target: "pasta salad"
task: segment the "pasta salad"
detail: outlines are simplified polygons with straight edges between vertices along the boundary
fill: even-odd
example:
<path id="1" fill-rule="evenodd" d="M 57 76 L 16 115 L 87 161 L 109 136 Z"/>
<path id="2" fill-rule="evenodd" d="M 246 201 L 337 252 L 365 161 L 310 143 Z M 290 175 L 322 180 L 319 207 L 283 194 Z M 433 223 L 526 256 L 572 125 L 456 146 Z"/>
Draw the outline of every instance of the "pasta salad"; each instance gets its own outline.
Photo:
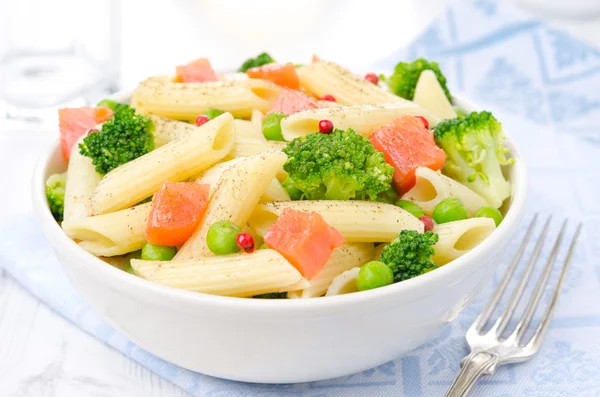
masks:
<path id="1" fill-rule="evenodd" d="M 93 107 L 59 109 L 60 142 L 67 168 L 65 173 L 51 175 L 45 184 L 49 208 L 66 235 L 86 251 L 137 276 L 166 286 L 210 294 L 249 298 L 308 298 L 337 295 L 382 287 L 416 277 L 450 263 L 486 239 L 502 221 L 502 207 L 512 193 L 505 173 L 512 160 L 503 144 L 502 126 L 489 111 L 467 113 L 454 105 L 439 64 L 423 59 L 399 63 L 391 74 L 357 76 L 340 65 L 314 57 L 309 65 L 278 64 L 265 52 L 243 63 L 237 73 L 217 75 L 206 58 L 176 67 L 173 75 L 151 77 L 137 85 L 128 104 L 105 100 Z"/>

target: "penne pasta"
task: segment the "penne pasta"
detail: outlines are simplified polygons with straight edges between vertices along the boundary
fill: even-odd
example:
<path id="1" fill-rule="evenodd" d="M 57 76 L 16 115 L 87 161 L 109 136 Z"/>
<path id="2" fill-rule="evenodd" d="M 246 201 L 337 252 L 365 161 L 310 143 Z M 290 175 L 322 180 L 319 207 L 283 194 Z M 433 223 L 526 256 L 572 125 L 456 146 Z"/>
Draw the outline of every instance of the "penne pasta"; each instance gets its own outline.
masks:
<path id="1" fill-rule="evenodd" d="M 364 79 L 356 76 L 346 69 L 339 65 L 332 62 L 323 61 L 319 61 L 296 70 L 300 80 L 301 85 L 317 97 L 320 98 L 327 94 L 333 95 L 338 103 L 344 105 L 377 104 L 396 102 L 408 102 L 408 101 L 391 93 Z"/>
<path id="2" fill-rule="evenodd" d="M 252 113 L 250 121 L 254 124 L 257 130 L 260 131 L 260 137 L 266 141 L 262 132 L 262 123 L 264 116 L 263 112 L 260 111 L 255 109 Z"/>
<path id="3" fill-rule="evenodd" d="M 282 150 L 286 145 L 284 142 L 268 141 L 264 139 L 259 139 L 247 137 L 240 137 L 236 136 L 235 141 L 235 145 L 230 155 L 227 157 L 228 159 L 237 158 L 249 157 L 263 152 L 277 150 Z"/>
<path id="4" fill-rule="evenodd" d="M 134 207 L 107 214 L 76 219 L 66 220 L 62 223 L 62 228 L 67 236 L 77 241 L 80 246 L 87 251 L 97 256 L 104 256 L 108 257 L 125 254 L 142 248 L 146 242 L 145 232 L 152 203 L 145 203 Z"/>
<path id="5" fill-rule="evenodd" d="M 323 269 L 313 279 L 309 280 L 310 286 L 302 290 L 290 294 L 296 298 L 310 298 L 322 296 L 328 289 L 335 278 L 344 272 L 355 267 L 359 267 L 371 260 L 373 253 L 373 243 L 347 243 L 335 249 Z"/>
<path id="6" fill-rule="evenodd" d="M 93 215 L 102 214 L 119 210 L 135 204 L 155 193 L 165 181 L 183 181 L 197 174 L 223 158 L 233 149 L 234 141 L 234 127 L 233 118 L 230 113 L 226 113 L 199 127 L 195 127 L 194 131 L 115 169 L 107 174 L 99 183 L 91 199 Z"/>
<path id="7" fill-rule="evenodd" d="M 153 115 L 149 115 L 154 124 L 155 128 L 154 133 L 153 131 L 155 146 L 158 148 L 172 141 L 194 132 L 198 128 L 195 124 L 191 124 L 186 122 L 175 120 L 160 116 Z"/>
<path id="8" fill-rule="evenodd" d="M 262 249 L 250 255 L 244 253 L 218 256 L 182 261 L 158 261 L 132 260 L 131 265 L 137 275 L 150 281 L 176 288 L 197 292 L 218 295 L 241 297 L 249 297 L 260 294 L 272 292 L 284 292 L 308 285 L 308 281 L 277 251 L 269 249 Z"/>
<path id="9" fill-rule="evenodd" d="M 494 221 L 490 218 L 473 218 L 440 224 L 434 226 L 433 232 L 438 234 L 440 240 L 434 245 L 435 253 L 432 259 L 434 263 L 440 266 L 445 264 L 465 254 L 478 245 L 494 231 L 496 227 Z"/>
<path id="10" fill-rule="evenodd" d="M 426 118 L 432 127 L 438 124 L 439 119 L 427 110 L 409 101 L 377 105 L 365 105 L 347 106 L 335 108 L 326 108 L 302 111 L 291 115 L 281 121 L 281 125 L 283 137 L 288 141 L 320 130 L 318 126 L 320 120 L 331 120 L 336 128 L 345 129 L 351 128 L 356 132 L 368 137 L 372 133 L 383 126 L 404 115 L 420 115 Z"/>
<path id="11" fill-rule="evenodd" d="M 416 177 L 415 186 L 405 193 L 401 198 L 412 202 L 419 206 L 426 214 L 431 216 L 435 207 L 443 200 L 448 197 L 453 196 L 458 197 L 463 203 L 467 211 L 468 217 L 473 217 L 480 208 L 487 205 L 487 201 L 482 197 L 467 187 L 456 181 L 438 172 L 432 170 L 426 167 L 418 167 L 415 173 Z"/>
<path id="12" fill-rule="evenodd" d="M 174 140 L 189 134 L 195 131 L 197 127 L 193 124 L 188 123 L 154 115 L 149 115 L 155 125 L 154 137 L 156 147 L 162 146 Z M 265 143 L 266 151 L 270 147 L 260 130 L 252 123 L 246 120 L 234 119 L 236 140 L 240 140 L 240 144 L 247 143 L 249 139 L 257 139 Z"/>
<path id="13" fill-rule="evenodd" d="M 329 287 L 325 296 L 333 296 L 351 293 L 359 291 L 356 284 L 356 279 L 360 271 L 360 267 L 356 267 L 346 271 L 339 275 L 334 279 Z"/>
<path id="14" fill-rule="evenodd" d="M 153 114 L 179 120 L 185 120 L 193 122 L 199 114 L 211 108 L 219 109 L 230 113 L 237 118 L 250 118 L 253 110 L 267 111 L 275 97 L 281 92 L 281 87 L 263 79 L 233 79 L 226 81 L 199 83 L 176 83 L 171 76 L 156 76 L 141 82 L 134 91 L 132 97 L 132 105 L 145 114 Z"/>
<path id="15" fill-rule="evenodd" d="M 236 137 L 243 138 L 247 138 L 260 140 L 266 143 L 267 142 L 263 135 L 261 126 L 257 126 L 254 122 L 245 120 L 237 119 L 233 121 L 235 122 Z"/>
<path id="16" fill-rule="evenodd" d="M 211 225 L 217 221 L 226 220 L 238 225 L 245 225 L 252 212 L 281 167 L 288 157 L 282 152 L 270 151 L 246 158 L 236 163 L 224 171 L 211 197 L 207 208 L 200 223 L 200 227 L 196 230 L 175 256 L 175 260 L 190 260 L 212 255 L 206 244 L 206 235 Z"/>
<path id="17" fill-rule="evenodd" d="M 76 142 L 71 151 L 67 173 L 67 180 L 64 197 L 64 213 L 63 217 L 64 221 L 85 218 L 92 215 L 92 211 L 91 198 L 97 186 L 101 179 L 101 175 L 97 173 L 91 159 L 80 154 L 79 144 L 83 139 L 83 137 Z"/>
<path id="18" fill-rule="evenodd" d="M 337 108 L 342 107 L 344 106 L 334 101 L 322 100 L 318 100 L 319 107 L 324 108 Z"/>
<path id="19" fill-rule="evenodd" d="M 455 111 L 443 90 L 435 74 L 432 70 L 423 70 L 420 75 L 415 90 L 413 101 L 420 106 L 428 110 L 440 119 L 452 119 L 457 117 L 456 111 Z"/>
<path id="20" fill-rule="evenodd" d="M 284 209 L 289 208 L 300 211 L 313 211 L 319 213 L 329 225 L 335 227 L 342 235 L 347 242 L 389 242 L 398 236 L 401 230 L 408 229 L 423 232 L 424 228 L 423 223 L 406 211 L 394 205 L 376 202 L 358 201 L 328 201 L 322 200 L 308 201 L 290 201 L 266 203 L 258 205 L 249 220 L 250 226 L 263 237 L 269 226 L 276 221 L 278 217 Z"/>
<path id="21" fill-rule="evenodd" d="M 221 163 L 217 164 L 204 172 L 195 179 L 195 182 L 201 184 L 207 184 L 211 186 L 211 194 L 213 193 L 224 171 L 235 164 L 236 164 L 243 160 L 241 157 Z M 274 178 L 268 186 L 265 192 L 261 198 L 261 202 L 282 201 L 289 201 L 290 197 L 286 190 L 281 185 L 277 178 Z"/>

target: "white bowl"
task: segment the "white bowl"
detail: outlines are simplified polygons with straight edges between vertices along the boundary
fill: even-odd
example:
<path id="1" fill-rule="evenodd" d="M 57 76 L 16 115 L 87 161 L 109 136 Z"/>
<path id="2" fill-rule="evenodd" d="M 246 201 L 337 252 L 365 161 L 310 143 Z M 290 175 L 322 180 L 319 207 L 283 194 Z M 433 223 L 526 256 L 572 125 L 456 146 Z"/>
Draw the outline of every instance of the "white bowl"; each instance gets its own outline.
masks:
<path id="1" fill-rule="evenodd" d="M 46 236 L 53 246 L 69 279 L 84 298 L 105 320 L 139 346 L 168 361 L 191 370 L 221 378 L 248 382 L 287 383 L 315 381 L 347 375 L 371 368 L 396 358 L 427 341 L 453 320 L 488 282 L 517 227 L 524 210 L 526 183 L 526 173 L 523 161 L 512 139 L 507 136 L 507 144 L 515 160 L 510 173 L 513 190 L 509 212 L 495 232 L 472 251 L 449 264 L 419 277 L 381 288 L 347 295 L 301 300 L 267 300 L 232 298 L 189 292 L 155 284 L 122 271 L 87 253 L 65 235 L 50 213 L 45 197 L 44 183 L 48 175 L 66 169 L 58 142 L 48 149 L 36 168 L 33 183 L 33 205 L 38 220 Z M 471 104 L 458 100 L 459 105 L 468 110 L 476 110 Z"/>

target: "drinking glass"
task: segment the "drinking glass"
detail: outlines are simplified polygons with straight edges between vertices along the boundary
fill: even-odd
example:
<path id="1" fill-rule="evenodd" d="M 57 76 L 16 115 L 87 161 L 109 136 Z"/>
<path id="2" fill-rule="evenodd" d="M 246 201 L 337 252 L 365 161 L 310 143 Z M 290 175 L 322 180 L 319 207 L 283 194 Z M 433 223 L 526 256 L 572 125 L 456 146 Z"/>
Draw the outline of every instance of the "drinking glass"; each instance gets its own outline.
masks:
<path id="1" fill-rule="evenodd" d="M 93 103 L 103 96 L 118 90 L 120 58 L 120 5 L 118 0 L 105 0 L 93 2 L 78 0 L 0 0 L 0 120 L 13 119 L 47 121 L 56 119 L 56 108 L 67 106 L 80 106 Z"/>

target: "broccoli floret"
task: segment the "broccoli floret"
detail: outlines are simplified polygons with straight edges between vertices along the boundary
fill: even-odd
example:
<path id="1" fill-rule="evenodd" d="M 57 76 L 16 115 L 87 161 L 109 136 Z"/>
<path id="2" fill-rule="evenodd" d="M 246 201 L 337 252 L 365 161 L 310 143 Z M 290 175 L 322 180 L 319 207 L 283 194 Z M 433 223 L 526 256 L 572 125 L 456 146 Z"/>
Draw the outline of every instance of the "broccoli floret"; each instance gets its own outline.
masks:
<path id="1" fill-rule="evenodd" d="M 66 181 L 66 172 L 61 174 L 52 174 L 46 181 L 46 196 L 50 210 L 55 219 L 59 222 L 63 220 L 64 208 L 64 200 Z"/>
<path id="2" fill-rule="evenodd" d="M 433 263 L 431 259 L 435 252 L 433 247 L 437 242 L 439 238 L 437 234 L 430 232 L 420 233 L 413 230 L 402 230 L 397 238 L 383 249 L 380 260 L 386 264 L 391 268 L 394 275 L 394 282 L 406 280 L 420 275 L 439 267 Z"/>
<path id="3" fill-rule="evenodd" d="M 267 293 L 253 296 L 253 298 L 260 299 L 287 299 L 287 292 L 279 292 L 277 293 Z"/>
<path id="4" fill-rule="evenodd" d="M 134 109 L 128 105 L 119 105 L 114 112 L 114 116 L 104 123 L 100 131 L 90 133 L 79 146 L 81 155 L 90 157 L 98 173 L 105 174 L 116 168 L 149 152 L 155 148 L 153 133 L 154 129 L 154 124 L 150 118 L 142 115 L 136 115 Z"/>
<path id="5" fill-rule="evenodd" d="M 330 134 L 314 133 L 294 139 L 282 151 L 288 155 L 288 159 L 283 168 L 288 174 L 294 187 L 302 192 L 302 199 L 317 200 L 321 199 L 332 200 L 346 200 L 350 199 L 365 200 L 376 200 L 392 190 L 391 182 L 394 168 L 385 162 L 384 155 L 373 147 L 367 138 L 350 129 L 346 131 L 337 129 Z"/>
<path id="6" fill-rule="evenodd" d="M 412 62 L 401 62 L 396 65 L 393 73 L 389 78 L 385 80 L 392 92 L 399 96 L 409 100 L 413 99 L 417 83 L 421 73 L 424 70 L 432 70 L 435 74 L 448 100 L 452 103 L 452 98 L 447 87 L 447 80 L 441 71 L 437 62 L 431 62 L 420 57 Z"/>
<path id="7" fill-rule="evenodd" d="M 443 170 L 447 175 L 464 184 L 485 198 L 489 204 L 497 208 L 501 206 L 503 201 L 510 196 L 511 190 L 510 184 L 503 175 L 501 165 L 511 164 L 514 159 L 507 159 L 506 155 L 509 150 L 503 146 L 504 138 L 501 123 L 497 121 L 491 113 L 485 112 L 473 112 L 462 118 L 446 120 L 437 125 L 434 131 L 434 137 L 436 144 L 446 152 L 447 157 Z"/>
<path id="8" fill-rule="evenodd" d="M 264 52 L 255 57 L 246 60 L 238 70 L 238 72 L 245 73 L 249 69 L 254 67 L 258 67 L 263 65 L 276 62 L 268 53 Z"/>

